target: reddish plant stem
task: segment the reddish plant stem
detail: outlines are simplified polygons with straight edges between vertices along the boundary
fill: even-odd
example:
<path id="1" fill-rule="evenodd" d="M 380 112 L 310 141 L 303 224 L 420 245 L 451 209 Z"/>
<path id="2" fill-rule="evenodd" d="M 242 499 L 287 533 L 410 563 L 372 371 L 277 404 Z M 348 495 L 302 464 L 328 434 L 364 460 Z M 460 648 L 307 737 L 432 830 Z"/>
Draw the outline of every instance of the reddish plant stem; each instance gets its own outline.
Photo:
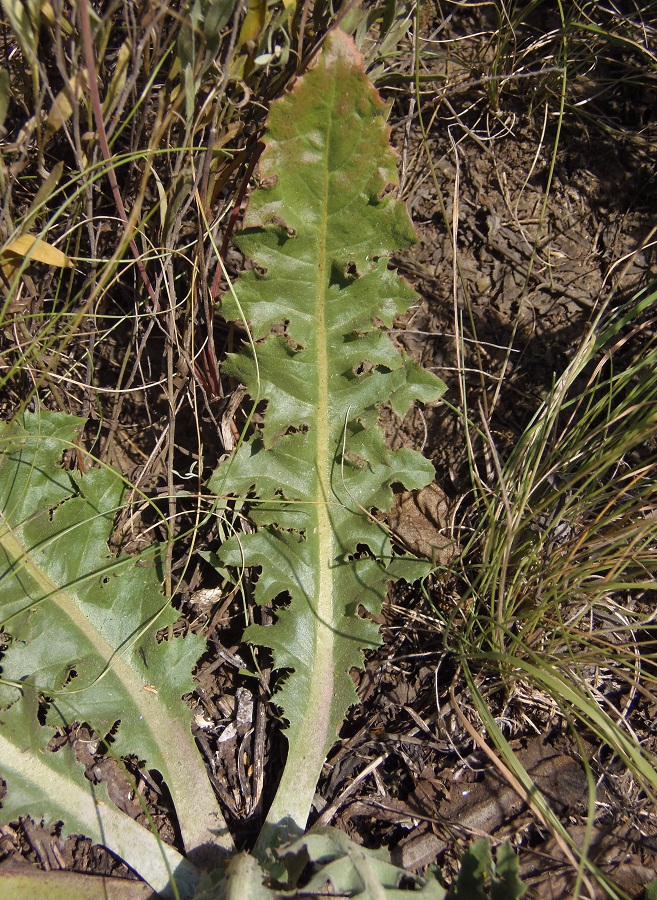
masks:
<path id="1" fill-rule="evenodd" d="M 218 260 L 213 280 L 209 301 L 204 293 L 204 310 L 206 322 L 208 345 L 202 350 L 200 366 L 195 367 L 195 374 L 210 396 L 220 396 L 220 380 L 217 359 L 214 344 L 214 306 L 219 290 L 219 285 L 223 268 Z M 230 240 L 234 231 L 241 207 L 249 182 L 259 158 L 265 146 L 261 140 L 256 146 L 241 182 L 234 205 L 229 217 L 219 253 L 220 260 L 225 260 Z"/>
<path id="2" fill-rule="evenodd" d="M 220 251 L 220 259 L 225 260 L 229 242 L 232 236 L 240 211 L 241 207 L 249 182 L 260 156 L 265 148 L 264 141 L 259 141 L 252 156 L 240 186 L 233 209 L 232 209 L 224 235 Z M 219 262 L 216 268 L 212 286 L 211 297 L 212 301 L 215 302 L 219 289 L 219 284 L 223 270 Z"/>

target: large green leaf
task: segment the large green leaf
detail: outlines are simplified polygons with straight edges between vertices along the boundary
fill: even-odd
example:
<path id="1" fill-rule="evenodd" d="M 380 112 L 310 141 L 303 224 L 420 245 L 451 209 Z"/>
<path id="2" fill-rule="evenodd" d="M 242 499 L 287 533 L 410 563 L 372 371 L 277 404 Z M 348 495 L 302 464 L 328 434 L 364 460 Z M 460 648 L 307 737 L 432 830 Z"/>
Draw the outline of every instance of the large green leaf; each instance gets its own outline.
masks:
<path id="1" fill-rule="evenodd" d="M 383 103 L 365 75 L 361 58 L 352 40 L 338 31 L 330 37 L 316 67 L 297 82 L 293 91 L 271 105 L 260 171 L 261 188 L 253 195 L 238 244 L 259 267 L 241 276 L 233 299 L 225 298 L 221 313 L 229 320 L 247 319 L 258 344 L 230 357 L 224 370 L 244 383 L 254 399 L 267 401 L 263 424 L 213 476 L 210 487 L 219 494 L 251 495 L 256 533 L 233 538 L 220 547 L 219 556 L 227 565 L 261 567 L 255 598 L 262 603 L 284 594 L 290 598 L 273 627 L 250 626 L 247 639 L 273 649 L 275 666 L 291 672 L 276 699 L 288 721 L 289 760 L 268 819 L 270 829 L 281 823 L 303 829 L 323 762 L 347 710 L 357 699 L 349 670 L 362 664 L 362 650 L 379 644 L 377 624 L 360 612 L 378 613 L 390 578 L 419 576 L 427 567 L 415 560 L 392 556 L 389 537 L 369 512 L 391 508 L 394 483 L 417 489 L 433 480 L 433 466 L 413 450 L 388 451 L 378 423 L 380 405 L 387 402 L 398 415 L 404 415 L 414 400 L 433 401 L 441 394 L 444 384 L 399 353 L 383 329 L 417 297 L 387 266 L 388 252 L 413 243 L 414 233 L 405 207 L 385 191 L 398 180 Z"/>
<path id="2" fill-rule="evenodd" d="M 81 768 L 64 759 L 64 751 L 44 755 L 43 747 L 56 727 L 88 721 L 102 738 L 110 734 L 113 755 L 133 755 L 161 773 L 172 794 L 187 851 L 215 840 L 228 849 L 230 842 L 190 730 L 191 712 L 181 697 L 194 688 L 191 672 L 205 645 L 202 636 L 191 635 L 158 641 L 155 633 L 175 621 L 177 614 L 162 595 L 158 573 L 160 564 L 156 553 L 140 559 L 111 556 L 107 544 L 124 490 L 122 479 L 110 468 L 92 469 L 85 475 L 62 468 L 62 451 L 72 446 L 83 420 L 45 412 L 2 427 L 0 434 L 0 617 L 9 645 L 3 657 L 0 696 L 3 748 L 0 769 L 9 784 L 1 814 L 5 822 L 27 813 L 50 820 L 62 819 L 69 830 L 78 828 L 78 814 L 67 808 L 66 793 L 50 791 L 48 768 L 70 783 L 70 801 L 85 789 L 93 812 L 92 792 Z M 30 690 L 47 699 L 46 727 L 39 726 L 29 705 Z M 26 753 L 35 765 L 27 773 L 23 767 Z"/>
<path id="3" fill-rule="evenodd" d="M 197 870 L 173 848 L 158 842 L 155 836 L 121 812 L 111 802 L 103 784 L 93 786 L 80 775 L 80 768 L 70 744 L 54 753 L 48 750 L 47 743 L 51 733 L 39 725 L 37 696 L 32 688 L 24 687 L 22 700 L 0 714 L 0 770 L 8 785 L 8 794 L 3 799 L 2 820 L 6 822 L 25 816 L 53 821 L 63 820 L 66 833 L 80 833 L 108 847 L 131 867 L 158 892 L 166 892 L 173 874 L 181 898 L 192 897 L 198 878 Z"/>

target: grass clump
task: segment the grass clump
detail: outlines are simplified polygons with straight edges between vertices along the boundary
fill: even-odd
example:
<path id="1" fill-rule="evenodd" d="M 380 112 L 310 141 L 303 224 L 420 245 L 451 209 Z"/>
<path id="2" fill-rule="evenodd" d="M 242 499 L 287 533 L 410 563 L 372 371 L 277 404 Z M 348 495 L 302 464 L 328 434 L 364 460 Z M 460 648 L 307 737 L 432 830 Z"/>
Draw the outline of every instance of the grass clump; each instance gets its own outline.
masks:
<path id="1" fill-rule="evenodd" d="M 654 266 L 634 263 L 652 252 L 654 171 L 646 160 L 654 145 L 653 91 L 655 20 L 649 7 L 570 3 L 501 3 L 474 10 L 451 3 L 433 20 L 425 5 L 416 42 L 414 79 L 419 125 L 407 121 L 407 195 L 429 194 L 436 206 L 415 200 L 430 234 L 429 216 L 441 217 L 439 250 L 421 254 L 409 270 L 432 291 L 452 291 L 452 317 L 420 309 L 416 315 L 418 334 L 443 335 L 438 372 L 452 384 L 444 410 L 429 427 L 439 467 L 459 502 L 455 516 L 462 552 L 456 580 L 433 588 L 445 657 L 437 688 L 441 712 L 437 730 L 469 767 L 471 751 L 494 767 L 529 805 L 534 826 L 515 833 L 517 847 L 535 848 L 545 830 L 553 835 L 561 861 L 575 873 L 565 889 L 572 896 L 632 896 L 596 864 L 592 846 L 605 833 L 619 834 L 631 798 L 630 831 L 637 841 L 654 826 L 657 760 L 649 719 L 655 702 L 654 581 L 656 564 L 655 303 Z M 588 809 L 568 825 L 522 766 L 518 752 L 534 735 L 548 746 L 571 747 L 588 779 Z M 572 290 L 560 267 L 564 236 L 576 233 L 589 245 L 571 269 L 594 274 L 587 289 Z M 621 230 L 632 220 L 641 246 Z"/>
<path id="2" fill-rule="evenodd" d="M 539 733 L 570 733 L 589 774 L 589 828 L 600 819 L 596 809 L 596 785 L 608 793 L 612 821 L 621 804 L 640 834 L 646 806 L 653 807 L 657 793 L 657 757 L 650 742 L 641 737 L 648 726 L 645 709 L 657 701 L 654 650 L 655 572 L 657 568 L 657 388 L 654 376 L 657 353 L 655 306 L 657 292 L 646 289 L 612 310 L 600 311 L 561 377 L 556 381 L 506 460 L 502 460 L 484 421 L 483 439 L 496 476 L 491 480 L 471 456 L 474 498 L 464 522 L 465 546 L 461 560 L 462 602 L 444 630 L 445 648 L 456 657 L 467 697 L 467 713 L 452 686 L 451 697 L 461 724 L 475 744 L 490 754 L 487 741 L 499 752 L 498 763 L 530 804 L 538 821 L 557 836 L 582 877 L 588 868 L 615 895 L 610 884 L 586 857 L 587 848 L 575 845 L 516 758 L 509 741 L 529 727 Z"/>

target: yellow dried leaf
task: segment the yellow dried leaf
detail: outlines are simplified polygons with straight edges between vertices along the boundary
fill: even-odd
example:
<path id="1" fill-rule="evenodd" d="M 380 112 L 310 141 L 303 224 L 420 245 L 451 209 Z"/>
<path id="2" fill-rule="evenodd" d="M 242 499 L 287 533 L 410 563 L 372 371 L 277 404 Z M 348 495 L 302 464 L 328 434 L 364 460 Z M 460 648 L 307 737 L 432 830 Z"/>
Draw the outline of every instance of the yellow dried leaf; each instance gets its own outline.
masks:
<path id="1" fill-rule="evenodd" d="M 238 46 L 242 46 L 248 42 L 257 42 L 264 28 L 267 21 L 267 0 L 248 0 L 247 5 L 247 12 L 242 24 L 238 40 Z"/>
<path id="2" fill-rule="evenodd" d="M 0 265 L 0 269 L 2 272 L 4 282 L 11 284 L 19 268 L 16 262 L 4 260 Z M 3 283 L 3 294 L 5 285 Z"/>
<path id="3" fill-rule="evenodd" d="M 4 125 L 9 105 L 11 92 L 10 85 L 10 78 L 9 71 L 4 68 L 0 68 L 0 128 Z"/>
<path id="4" fill-rule="evenodd" d="M 43 17 L 51 27 L 54 27 L 55 21 L 55 14 L 51 3 L 47 1 L 40 4 L 40 12 Z"/>
<path id="5" fill-rule="evenodd" d="M 60 91 L 54 99 L 45 124 L 45 134 L 46 140 L 50 139 L 63 125 L 71 117 L 73 110 L 72 96 L 78 102 L 87 84 L 86 70 L 81 70 L 78 74 L 71 77 L 68 88 Z"/>
<path id="6" fill-rule="evenodd" d="M 47 242 L 35 236 L 24 234 L 14 239 L 0 251 L 1 257 L 12 256 L 28 257 L 32 261 L 36 261 L 61 268 L 73 267 L 73 263 L 65 253 Z M 2 263 L 9 262 L 3 258 Z"/>
<path id="7" fill-rule="evenodd" d="M 52 6 L 51 3 L 47 1 L 41 3 L 41 14 L 53 30 L 54 29 L 56 22 L 64 34 L 70 36 L 73 32 L 71 25 L 65 15 L 56 15 Z"/>
<path id="8" fill-rule="evenodd" d="M 133 57 L 133 50 L 132 43 L 128 37 L 123 43 L 119 49 L 114 73 L 105 98 L 103 104 L 103 113 L 105 117 L 110 114 L 114 108 L 125 86 L 127 75 L 128 65 Z"/>

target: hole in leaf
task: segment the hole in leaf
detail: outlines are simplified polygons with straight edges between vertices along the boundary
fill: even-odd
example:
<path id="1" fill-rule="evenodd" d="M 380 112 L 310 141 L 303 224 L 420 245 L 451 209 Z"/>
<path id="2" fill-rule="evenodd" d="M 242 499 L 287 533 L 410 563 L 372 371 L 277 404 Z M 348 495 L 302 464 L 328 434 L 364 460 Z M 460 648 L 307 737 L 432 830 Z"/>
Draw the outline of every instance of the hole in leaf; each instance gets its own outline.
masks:
<path id="1" fill-rule="evenodd" d="M 189 622 L 184 617 L 180 617 L 176 622 L 171 625 L 161 629 L 156 634 L 156 640 L 158 643 L 186 635 L 189 630 Z"/>
<path id="2" fill-rule="evenodd" d="M 105 737 L 105 742 L 109 748 L 109 746 L 114 743 L 114 738 L 116 734 L 121 723 L 121 719 L 114 722 L 114 723 L 108 731 Z"/>
<path id="3" fill-rule="evenodd" d="M 358 273 L 354 263 L 350 263 L 345 267 L 334 262 L 332 262 L 329 281 L 330 287 L 339 291 L 351 285 L 358 277 Z"/>
<path id="4" fill-rule="evenodd" d="M 354 374 L 358 376 L 371 372 L 373 368 L 372 364 L 366 360 L 365 360 L 353 369 Z"/>
<path id="5" fill-rule="evenodd" d="M 39 698 L 39 704 L 38 708 L 37 717 L 40 725 L 45 726 L 46 722 L 47 715 L 50 708 L 50 703 L 44 698 Z"/>
<path id="6" fill-rule="evenodd" d="M 270 609 L 269 611 L 274 613 L 278 610 L 287 607 L 290 603 L 291 599 L 289 594 L 286 590 L 276 597 L 271 603 Z"/>
<path id="7" fill-rule="evenodd" d="M 275 677 L 272 689 L 272 695 L 271 702 L 275 707 L 277 715 L 282 718 L 281 713 L 281 708 L 276 705 L 276 693 L 283 688 L 287 680 L 292 673 L 292 669 L 276 669 L 274 673 Z"/>
<path id="8" fill-rule="evenodd" d="M 378 195 L 375 199 L 377 206 L 379 201 L 388 196 L 396 196 L 397 186 L 392 183 L 388 183 Z"/>
<path id="9" fill-rule="evenodd" d="M 286 239 L 283 235 L 285 235 L 289 238 L 295 237 L 297 232 L 294 228 L 289 226 L 280 216 L 274 215 L 267 218 L 264 224 L 276 226 L 281 232 L 279 239 L 279 244 L 281 241 L 281 237 L 284 244 Z"/>
<path id="10" fill-rule="evenodd" d="M 77 722 L 62 727 L 57 732 L 49 741 L 45 748 L 49 752 L 57 752 L 63 747 L 71 743 L 75 745 L 78 741 L 83 740 L 90 743 L 93 732 L 87 725 L 81 725 Z"/>
<path id="11" fill-rule="evenodd" d="M 78 677 L 78 673 L 76 667 L 70 667 L 68 674 L 63 686 L 69 685 L 72 681 Z"/>

